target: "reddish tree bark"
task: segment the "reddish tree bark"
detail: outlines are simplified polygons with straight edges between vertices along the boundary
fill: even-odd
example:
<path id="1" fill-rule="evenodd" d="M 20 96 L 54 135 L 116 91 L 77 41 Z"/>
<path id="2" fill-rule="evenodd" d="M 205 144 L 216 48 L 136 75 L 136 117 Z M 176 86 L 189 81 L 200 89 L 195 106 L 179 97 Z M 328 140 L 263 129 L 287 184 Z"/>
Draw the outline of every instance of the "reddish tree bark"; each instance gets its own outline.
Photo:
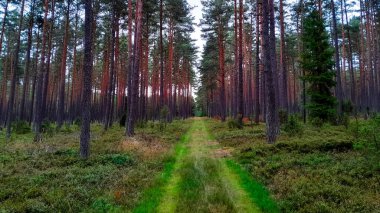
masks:
<path id="1" fill-rule="evenodd" d="M 136 5 L 137 10 L 136 11 L 136 23 L 134 39 L 133 56 L 133 70 L 131 82 L 131 92 L 129 112 L 128 119 L 127 131 L 127 135 L 130 137 L 134 136 L 134 127 L 136 120 L 136 114 L 138 111 L 137 106 L 138 108 L 138 96 L 139 74 L 140 65 L 141 47 L 142 24 L 142 8 L 143 4 L 142 0 L 137 0 Z"/>
<path id="2" fill-rule="evenodd" d="M 221 113 L 220 113 L 222 122 L 223 121 L 225 121 L 226 117 L 226 106 L 225 87 L 225 62 L 224 43 L 224 29 L 223 24 L 221 20 L 221 17 L 219 16 L 218 30 L 218 34 L 219 58 L 219 62 L 220 82 L 220 93 Z"/>
<path id="3" fill-rule="evenodd" d="M 67 55 L 67 51 L 69 32 L 70 9 L 71 0 L 68 0 L 67 3 L 66 16 L 65 27 L 65 31 L 63 43 L 62 57 L 62 61 L 60 70 L 59 95 L 59 99 L 57 115 L 57 128 L 59 128 L 62 126 L 65 114 L 65 87 L 66 67 Z"/>

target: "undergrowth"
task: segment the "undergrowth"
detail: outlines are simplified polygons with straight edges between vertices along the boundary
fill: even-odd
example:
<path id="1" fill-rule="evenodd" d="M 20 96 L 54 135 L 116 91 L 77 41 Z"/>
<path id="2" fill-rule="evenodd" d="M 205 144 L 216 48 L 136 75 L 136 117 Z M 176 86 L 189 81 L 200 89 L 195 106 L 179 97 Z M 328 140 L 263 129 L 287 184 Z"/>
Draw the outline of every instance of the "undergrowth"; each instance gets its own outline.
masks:
<path id="1" fill-rule="evenodd" d="M 232 157 L 248 171 L 253 178 L 267 187 L 278 203 L 280 212 L 377 212 L 380 207 L 380 153 L 378 143 L 380 136 L 378 117 L 367 121 L 363 120 L 351 120 L 348 127 L 326 124 L 319 127 L 301 124 L 304 133 L 294 138 L 286 132 L 282 132 L 275 145 L 270 145 L 266 143 L 264 124 L 249 126 L 244 126 L 244 129 L 229 129 L 227 124 L 212 120 L 207 121 L 209 130 L 222 145 L 235 148 Z"/>
<path id="2" fill-rule="evenodd" d="M 124 135 L 124 129 L 115 125 L 104 133 L 102 124 L 92 124 L 91 129 L 91 154 L 89 160 L 80 160 L 79 155 L 79 127 L 75 125 L 65 125 L 58 131 L 53 124 L 46 122 L 43 142 L 39 143 L 33 143 L 33 133 L 29 131 L 20 131 L 20 134 L 13 134 L 11 142 L 5 144 L 5 135 L 4 131 L 0 133 L 0 212 L 124 212 L 133 209 L 143 196 L 142 192 L 153 184 L 155 175 L 163 171 L 167 171 L 170 166 L 171 155 L 168 151 L 188 129 L 192 121 L 179 121 L 175 120 L 160 132 L 158 125 L 148 126 L 137 129 L 135 140 L 149 148 L 151 143 L 158 147 L 163 147 L 163 152 L 153 156 L 147 156 L 133 150 L 122 149 L 126 139 Z M 20 123 L 16 128 L 28 130 L 25 125 Z"/>

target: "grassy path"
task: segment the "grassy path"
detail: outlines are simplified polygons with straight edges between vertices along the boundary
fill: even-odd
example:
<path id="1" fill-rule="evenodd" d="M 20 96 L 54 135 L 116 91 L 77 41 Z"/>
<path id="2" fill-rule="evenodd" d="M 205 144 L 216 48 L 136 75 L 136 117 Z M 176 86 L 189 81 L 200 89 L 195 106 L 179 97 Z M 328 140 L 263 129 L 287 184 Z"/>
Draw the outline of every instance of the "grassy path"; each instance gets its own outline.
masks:
<path id="1" fill-rule="evenodd" d="M 232 161 L 226 158 L 230 151 L 227 149 L 222 149 L 218 143 L 214 141 L 207 131 L 204 120 L 199 118 L 195 118 L 192 127 L 186 136 L 184 142 L 176 152 L 176 159 L 172 166 L 168 177 L 160 191 L 162 192 L 156 207 L 150 208 L 154 212 L 170 213 L 171 212 L 262 212 L 263 208 L 260 205 L 260 200 L 255 199 L 255 193 L 251 191 L 258 188 L 252 188 L 248 177 L 240 167 Z M 151 211 L 138 211 L 141 212 L 153 212 Z M 254 204 L 258 201 L 259 205 Z M 142 202 L 142 206 L 146 205 Z"/>

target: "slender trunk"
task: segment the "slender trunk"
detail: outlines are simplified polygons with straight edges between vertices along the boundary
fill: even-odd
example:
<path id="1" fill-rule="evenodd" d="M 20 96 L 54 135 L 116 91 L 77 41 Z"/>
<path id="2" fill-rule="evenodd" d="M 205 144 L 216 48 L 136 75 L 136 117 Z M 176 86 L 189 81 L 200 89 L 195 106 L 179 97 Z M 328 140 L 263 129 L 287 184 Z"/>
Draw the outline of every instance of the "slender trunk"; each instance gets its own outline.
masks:
<path id="1" fill-rule="evenodd" d="M 340 114 L 342 110 L 342 95 L 341 74 L 340 62 L 339 49 L 338 37 L 336 16 L 335 9 L 334 0 L 331 0 L 332 23 L 333 27 L 333 36 L 335 52 L 335 57 L 336 77 L 336 96 L 338 100 L 338 114 Z"/>
<path id="2" fill-rule="evenodd" d="M 164 63 L 163 44 L 163 0 L 160 0 L 160 30 L 159 41 L 160 45 L 159 49 L 160 53 L 160 107 L 161 109 L 164 105 Z"/>
<path id="3" fill-rule="evenodd" d="M 49 82 L 50 74 L 50 67 L 51 63 L 52 47 L 53 43 L 52 43 L 54 31 L 55 10 L 55 0 L 52 0 L 51 3 L 52 6 L 51 11 L 51 16 L 50 29 L 48 35 L 48 44 L 47 51 L 48 51 L 46 59 L 46 66 L 43 79 L 43 86 L 42 105 L 42 120 L 44 119 L 47 113 L 46 114 L 46 110 L 48 107 L 47 103 L 48 95 Z"/>
<path id="4" fill-rule="evenodd" d="M 240 0 L 239 3 L 239 51 L 239 64 L 238 71 L 239 69 L 238 76 L 238 118 L 240 123 L 242 123 L 242 119 L 244 116 L 244 107 L 243 86 L 243 40 L 242 42 L 243 34 L 243 17 L 244 13 L 243 6 L 243 0 Z"/>
<path id="5" fill-rule="evenodd" d="M 69 30 L 70 6 L 71 0 L 68 0 L 67 3 L 66 15 L 65 30 L 64 38 L 63 43 L 62 57 L 62 61 L 60 71 L 60 80 L 59 99 L 57 115 L 57 127 L 58 129 L 62 126 L 65 115 L 65 81 L 67 54 L 68 39 L 69 35 L 68 36 Z"/>
<path id="6" fill-rule="evenodd" d="M 16 46 L 14 54 L 13 63 L 11 84 L 10 93 L 8 104 L 8 108 L 6 126 L 7 124 L 6 138 L 8 142 L 10 140 L 11 132 L 11 125 L 13 117 L 13 112 L 15 99 L 16 81 L 18 81 L 18 74 L 17 76 L 19 59 L 20 45 L 21 35 L 23 20 L 23 19 L 25 0 L 22 0 L 22 4 L 20 13 L 20 17 L 18 29 Z"/>
<path id="7" fill-rule="evenodd" d="M 138 96 L 139 74 L 140 63 L 141 49 L 141 45 L 142 23 L 142 8 L 143 4 L 142 0 L 137 0 L 136 5 L 137 10 L 136 11 L 136 23 L 134 39 L 133 58 L 133 62 L 132 85 L 132 93 L 129 112 L 128 121 L 128 126 L 127 135 L 130 137 L 134 136 L 134 127 L 136 119 L 136 114 L 138 110 L 137 108 L 138 106 Z"/>
<path id="8" fill-rule="evenodd" d="M 288 108 L 288 79 L 286 63 L 285 50 L 285 30 L 284 17 L 283 0 L 280 0 L 280 35 L 281 39 L 280 50 L 280 61 L 281 65 L 282 81 L 283 86 L 282 89 L 282 106 L 286 111 L 290 110 Z"/>
<path id="9" fill-rule="evenodd" d="M 260 72 L 261 67 L 260 50 L 260 41 L 261 43 L 260 36 L 260 32 L 261 34 L 260 27 L 260 22 L 262 15 L 262 3 L 257 2 L 256 9 L 256 67 L 255 86 L 255 123 L 257 124 L 259 123 L 260 115 Z"/>
<path id="10" fill-rule="evenodd" d="M 9 5 L 10 0 L 6 0 L 6 2 L 4 10 L 4 15 L 1 29 L 0 40 L 0 55 L 2 51 L 2 47 L 4 35 L 5 29 L 5 25 L 7 21 L 8 7 L 8 3 Z"/>
<path id="11" fill-rule="evenodd" d="M 219 17 L 218 36 L 219 56 L 219 61 L 220 81 L 220 92 L 221 112 L 221 120 L 224 122 L 226 118 L 226 108 L 225 89 L 225 79 L 224 54 L 224 33 L 223 26 L 221 21 L 221 17 Z"/>
<path id="12" fill-rule="evenodd" d="M 113 94 L 114 90 L 115 67 L 115 41 L 116 43 L 115 34 L 117 25 L 116 16 L 116 8 L 115 1 L 113 1 L 112 17 L 111 24 L 111 29 L 110 60 L 110 76 L 108 84 L 107 94 L 106 111 L 105 115 L 106 117 L 104 127 L 105 130 L 112 126 L 113 106 L 114 98 Z"/>
<path id="13" fill-rule="evenodd" d="M 91 93 L 93 60 L 92 50 L 93 44 L 93 28 L 92 24 L 93 20 L 92 0 L 84 0 L 85 13 L 84 34 L 84 54 L 83 65 L 84 63 L 83 70 L 83 82 L 84 88 L 83 86 L 82 109 L 82 122 L 80 140 L 80 156 L 86 159 L 89 155 L 90 130 L 91 114 Z"/>
<path id="14" fill-rule="evenodd" d="M 25 107 L 25 103 L 28 103 L 29 99 L 30 70 L 30 66 L 31 59 L 30 61 L 32 42 L 32 33 L 34 22 L 34 18 L 35 0 L 33 0 L 31 4 L 31 13 L 29 18 L 28 35 L 27 48 L 26 59 L 25 70 L 24 83 L 20 108 L 20 119 L 23 120 L 25 119 L 26 111 Z"/>
<path id="15" fill-rule="evenodd" d="M 271 48 L 273 47 L 272 41 L 273 43 L 274 29 L 274 24 L 273 15 L 274 11 L 273 4 L 273 0 L 269 0 L 269 5 L 267 1 L 263 1 L 263 42 L 263 57 L 265 77 L 266 82 L 267 98 L 266 108 L 267 108 L 266 116 L 267 142 L 270 143 L 275 143 L 278 132 L 279 131 L 277 115 L 276 92 L 275 84 L 274 73 L 275 68 L 271 66 L 276 66 L 276 64 L 272 64 L 273 60 L 273 56 Z M 269 25 L 271 29 L 270 31 Z"/>
<path id="16" fill-rule="evenodd" d="M 167 71 L 168 83 L 167 82 L 168 88 L 168 101 L 169 115 L 168 119 L 171 123 L 172 117 L 173 108 L 172 105 L 172 72 L 173 66 L 174 48 L 174 24 L 172 20 L 170 20 L 169 27 L 169 42 L 168 55 L 169 53 L 168 62 L 168 67 Z"/>
<path id="17" fill-rule="evenodd" d="M 133 63 L 133 58 L 132 39 L 132 26 L 133 22 L 132 9 L 133 11 L 132 4 L 132 0 L 129 0 L 128 3 L 128 64 L 127 79 L 128 83 L 127 94 L 127 107 L 126 116 L 130 115 L 129 114 L 129 110 L 131 103 L 130 98 L 131 100 L 132 88 L 132 83 Z M 128 125 L 128 119 L 126 119 L 126 130 L 125 134 L 127 135 Z"/>

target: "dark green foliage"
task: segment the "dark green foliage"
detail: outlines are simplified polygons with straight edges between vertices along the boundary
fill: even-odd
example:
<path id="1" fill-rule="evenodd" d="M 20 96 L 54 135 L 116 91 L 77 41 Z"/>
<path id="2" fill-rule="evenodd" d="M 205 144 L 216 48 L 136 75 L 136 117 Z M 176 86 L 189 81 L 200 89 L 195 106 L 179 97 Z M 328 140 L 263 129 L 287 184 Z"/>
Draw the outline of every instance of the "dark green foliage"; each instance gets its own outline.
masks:
<path id="1" fill-rule="evenodd" d="M 126 114 L 123 114 L 119 121 L 120 128 L 121 127 L 125 127 L 126 121 Z"/>
<path id="2" fill-rule="evenodd" d="M 100 212 L 104 213 L 109 212 L 120 212 L 123 210 L 115 204 L 116 203 L 111 202 L 107 199 L 103 198 L 101 198 L 94 201 L 91 206 L 91 210 L 92 208 L 94 212 Z"/>
<path id="3" fill-rule="evenodd" d="M 146 120 L 142 119 L 141 119 L 137 121 L 136 126 L 138 128 L 146 128 L 148 123 Z"/>
<path id="4" fill-rule="evenodd" d="M 302 39 L 304 51 L 301 56 L 301 64 L 306 74 L 303 78 L 310 84 L 307 92 L 310 98 L 310 102 L 306 106 L 309 111 L 310 119 L 318 118 L 323 122 L 330 121 L 332 117 L 334 117 L 336 113 L 336 106 L 337 102 L 331 91 L 332 87 L 334 87 L 336 83 L 334 80 L 334 73 L 332 69 L 334 62 L 332 61 L 333 51 L 329 43 L 329 39 L 325 29 L 324 22 L 316 9 L 312 8 L 305 18 Z"/>
<path id="5" fill-rule="evenodd" d="M 293 136 L 297 135 L 301 136 L 303 133 L 303 128 L 301 124 L 299 122 L 296 116 L 295 115 L 291 115 L 289 118 L 289 119 L 284 125 L 284 130 L 288 135 L 292 137 Z"/>
<path id="6" fill-rule="evenodd" d="M 102 161 L 105 163 L 109 163 L 113 164 L 117 166 L 121 166 L 132 165 L 134 161 L 133 160 L 130 155 L 126 154 L 108 154 L 110 155 L 105 155 Z"/>
<path id="7" fill-rule="evenodd" d="M 279 121 L 281 125 L 286 123 L 288 122 L 289 114 L 288 116 L 288 111 L 283 109 L 280 109 L 279 112 Z"/>
<path id="8" fill-rule="evenodd" d="M 17 120 L 19 121 L 16 121 L 12 123 L 12 127 L 13 131 L 17 134 L 26 134 L 31 132 L 31 129 L 28 123 L 28 122 L 21 120 Z"/>
<path id="9" fill-rule="evenodd" d="M 380 116 L 375 116 L 368 121 L 366 122 L 361 121 L 357 121 L 351 125 L 349 130 L 356 140 L 357 144 L 356 143 L 356 148 L 366 148 L 366 149 L 379 151 L 380 149 Z"/>
<path id="10" fill-rule="evenodd" d="M 166 105 L 162 107 L 160 111 L 160 130 L 164 129 L 165 128 L 166 128 L 168 117 L 170 112 L 168 106 L 166 106 Z"/>
<path id="11" fill-rule="evenodd" d="M 240 119 L 230 118 L 229 118 L 227 122 L 228 128 L 231 129 L 242 129 L 243 127 L 242 123 L 238 120 Z"/>
<path id="12" fill-rule="evenodd" d="M 49 136 L 51 136 L 55 133 L 55 129 L 53 125 L 53 123 L 48 120 L 44 120 L 41 126 L 41 129 L 43 133 Z"/>
<path id="13" fill-rule="evenodd" d="M 354 108 L 351 102 L 352 101 L 346 100 L 348 101 L 343 101 L 342 106 L 342 112 L 347 114 L 351 114 L 353 112 Z"/>
<path id="14" fill-rule="evenodd" d="M 323 140 L 320 139 L 316 140 L 312 140 L 305 142 L 298 141 L 290 142 L 280 142 L 275 145 L 275 148 L 268 148 L 268 151 L 275 152 L 287 151 L 291 152 L 292 151 L 296 151 L 300 153 L 311 153 L 316 151 L 327 152 L 332 151 L 343 152 L 354 149 L 353 148 L 353 142 L 349 140 L 345 139 L 329 139 Z"/>
<path id="15" fill-rule="evenodd" d="M 324 123 L 324 120 L 318 117 L 313 117 L 315 118 L 310 118 L 310 121 L 313 126 L 318 127 L 322 127 Z"/>
<path id="16" fill-rule="evenodd" d="M 338 120 L 339 118 L 338 123 L 346 127 L 347 129 L 349 126 L 350 122 L 350 118 L 348 114 L 349 113 L 344 113 L 340 115 L 339 114 Z"/>
<path id="17" fill-rule="evenodd" d="M 73 124 L 78 125 L 76 126 L 81 126 L 81 119 L 80 118 L 76 118 L 73 122 Z"/>

